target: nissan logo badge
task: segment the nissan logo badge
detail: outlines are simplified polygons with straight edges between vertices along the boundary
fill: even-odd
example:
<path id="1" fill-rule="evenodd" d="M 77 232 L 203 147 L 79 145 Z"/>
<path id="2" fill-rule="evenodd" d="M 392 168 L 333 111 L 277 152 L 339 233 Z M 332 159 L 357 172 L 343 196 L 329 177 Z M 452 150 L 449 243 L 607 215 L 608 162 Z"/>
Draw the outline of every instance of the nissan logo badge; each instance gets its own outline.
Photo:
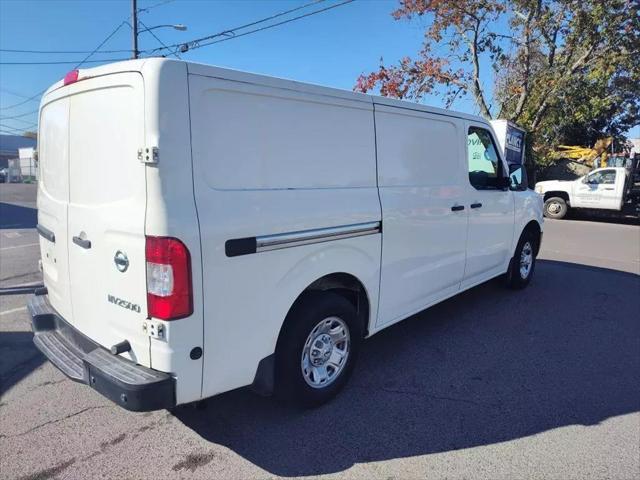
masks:
<path id="1" fill-rule="evenodd" d="M 124 272 L 128 269 L 129 265 L 129 261 L 127 256 L 124 252 L 120 251 L 117 251 L 114 257 L 114 262 L 116 266 L 116 267 L 120 272 Z"/>

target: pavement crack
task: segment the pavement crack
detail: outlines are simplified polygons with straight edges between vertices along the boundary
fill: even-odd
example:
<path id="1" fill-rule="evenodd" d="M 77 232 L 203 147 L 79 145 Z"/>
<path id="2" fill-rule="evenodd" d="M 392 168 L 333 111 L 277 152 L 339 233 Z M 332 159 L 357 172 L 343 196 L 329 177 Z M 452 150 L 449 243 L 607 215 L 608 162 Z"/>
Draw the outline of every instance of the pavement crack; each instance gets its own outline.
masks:
<path id="1" fill-rule="evenodd" d="M 47 381 L 40 383 L 35 386 L 37 388 L 38 388 L 57 384 L 68 381 L 66 377 L 61 379 L 53 381 Z"/>
<path id="2" fill-rule="evenodd" d="M 36 274 L 40 274 L 40 272 L 38 271 L 32 271 L 34 272 L 29 272 L 21 274 L 9 276 L 2 278 L 0 278 L 0 282 L 4 282 L 10 280 L 14 280 L 32 275 Z"/>
<path id="3" fill-rule="evenodd" d="M 56 476 L 61 473 L 72 465 L 76 462 L 76 457 L 69 460 L 61 463 L 54 466 L 25 476 L 20 477 L 18 480 L 43 480 L 50 479 Z"/>
<path id="4" fill-rule="evenodd" d="M 28 434 L 39 429 L 49 425 L 59 423 L 71 418 L 89 411 L 106 408 L 112 408 L 111 406 L 105 405 L 97 406 L 88 407 L 60 418 L 53 420 L 51 420 L 35 426 L 23 432 L 18 433 L 10 435 L 6 435 L 0 434 L 0 438 L 13 438 L 23 436 Z"/>
<path id="5" fill-rule="evenodd" d="M 189 454 L 181 461 L 175 464 L 171 469 L 176 472 L 180 470 L 187 470 L 192 473 L 197 469 L 210 463 L 216 456 L 214 452 L 207 453 Z"/>
<path id="6" fill-rule="evenodd" d="M 126 437 L 126 433 L 123 433 L 115 437 L 110 440 L 100 443 L 100 447 L 103 451 L 110 446 L 116 445 L 117 444 L 123 441 Z"/>
<path id="7" fill-rule="evenodd" d="M 22 397 L 27 396 L 31 394 L 36 390 L 38 390 L 41 388 L 58 384 L 69 381 L 66 377 L 58 380 L 51 380 L 47 381 L 37 384 L 32 388 L 27 391 Z"/>

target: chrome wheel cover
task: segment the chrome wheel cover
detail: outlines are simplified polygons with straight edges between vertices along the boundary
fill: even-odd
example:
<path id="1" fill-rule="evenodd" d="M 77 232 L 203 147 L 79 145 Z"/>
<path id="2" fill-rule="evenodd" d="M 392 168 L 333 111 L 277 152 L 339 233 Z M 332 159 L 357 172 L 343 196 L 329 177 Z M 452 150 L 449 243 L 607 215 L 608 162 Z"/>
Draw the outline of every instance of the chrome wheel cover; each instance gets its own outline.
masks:
<path id="1" fill-rule="evenodd" d="M 520 257 L 519 268 L 520 275 L 523 280 L 527 279 L 531 271 L 533 263 L 533 250 L 531 242 L 527 241 L 523 246 Z"/>
<path id="2" fill-rule="evenodd" d="M 349 329 L 346 323 L 338 317 L 328 317 L 319 322 L 312 330 L 305 341 L 301 358 L 301 370 L 306 383 L 313 388 L 323 388 L 334 382 L 339 376 L 346 366 L 350 350 L 350 338 Z"/>
<path id="3" fill-rule="evenodd" d="M 552 202 L 547 205 L 547 209 L 548 213 L 552 215 L 556 215 L 560 213 L 562 209 L 562 205 L 558 202 Z"/>

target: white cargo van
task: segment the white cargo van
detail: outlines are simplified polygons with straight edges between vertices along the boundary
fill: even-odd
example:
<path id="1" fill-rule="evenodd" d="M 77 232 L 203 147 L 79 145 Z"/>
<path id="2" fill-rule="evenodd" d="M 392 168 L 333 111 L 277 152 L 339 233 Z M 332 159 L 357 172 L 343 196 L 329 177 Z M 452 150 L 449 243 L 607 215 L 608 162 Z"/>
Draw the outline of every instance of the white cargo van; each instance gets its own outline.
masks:
<path id="1" fill-rule="evenodd" d="M 350 375 L 363 339 L 427 307 L 501 274 L 512 287 L 524 287 L 531 280 L 542 233 L 542 203 L 539 195 L 511 181 L 490 125 L 482 118 L 409 103 L 208 66 L 163 59 L 143 59 L 72 72 L 48 90 L 41 101 L 39 124 L 38 224 L 45 287 L 30 300 L 35 345 L 61 370 L 131 411 L 168 408 L 248 385 L 263 394 L 274 392 L 309 406 L 322 403 L 337 393 Z"/>

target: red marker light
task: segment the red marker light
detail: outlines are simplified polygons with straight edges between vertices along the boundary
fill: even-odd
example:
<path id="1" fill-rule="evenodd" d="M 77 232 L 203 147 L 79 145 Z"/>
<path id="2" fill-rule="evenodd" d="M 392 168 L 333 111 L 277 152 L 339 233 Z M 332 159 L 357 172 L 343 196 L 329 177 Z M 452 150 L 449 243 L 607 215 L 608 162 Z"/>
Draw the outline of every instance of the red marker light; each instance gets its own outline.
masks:
<path id="1" fill-rule="evenodd" d="M 77 70 L 72 70 L 65 75 L 63 84 L 66 86 L 66 85 L 74 83 L 78 81 L 79 71 Z"/>

